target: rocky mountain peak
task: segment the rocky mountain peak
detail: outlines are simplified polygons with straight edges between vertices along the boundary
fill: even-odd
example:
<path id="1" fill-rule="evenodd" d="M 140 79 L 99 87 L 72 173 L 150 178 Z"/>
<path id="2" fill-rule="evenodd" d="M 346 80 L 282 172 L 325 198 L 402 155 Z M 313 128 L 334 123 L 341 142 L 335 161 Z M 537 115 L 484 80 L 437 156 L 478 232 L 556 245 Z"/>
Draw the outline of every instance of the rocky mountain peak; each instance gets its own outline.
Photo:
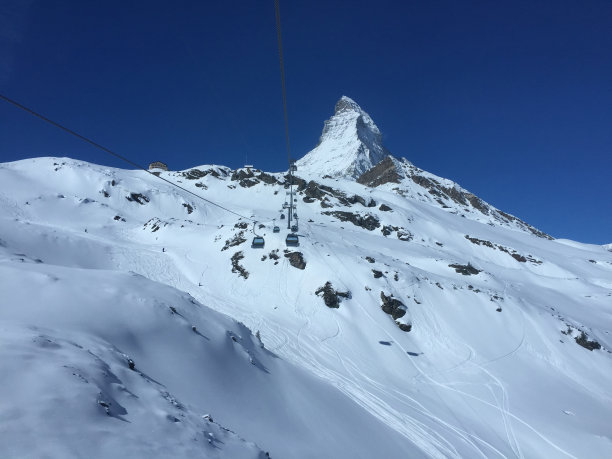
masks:
<path id="1" fill-rule="evenodd" d="M 360 106 L 356 102 L 350 98 L 346 96 L 342 96 L 336 104 L 335 107 L 334 115 L 338 115 L 340 113 L 344 111 L 348 111 L 350 110 L 355 111 L 361 114 L 364 113 Z"/>
<path id="2" fill-rule="evenodd" d="M 321 176 L 342 177 L 355 179 L 385 158 L 389 153 L 383 145 L 381 132 L 372 119 L 355 101 L 343 95 L 335 105 L 334 115 L 326 121 L 318 145 L 301 159 L 297 163 L 300 170 Z"/>

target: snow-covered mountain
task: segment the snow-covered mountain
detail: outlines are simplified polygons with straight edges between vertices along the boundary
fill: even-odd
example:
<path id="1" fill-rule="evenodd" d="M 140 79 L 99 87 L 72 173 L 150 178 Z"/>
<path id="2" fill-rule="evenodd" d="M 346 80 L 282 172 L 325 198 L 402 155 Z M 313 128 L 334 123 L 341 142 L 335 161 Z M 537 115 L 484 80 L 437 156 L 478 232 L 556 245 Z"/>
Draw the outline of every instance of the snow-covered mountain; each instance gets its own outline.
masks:
<path id="1" fill-rule="evenodd" d="M 267 457 L 285 458 L 516 457 L 609 457 L 612 453 L 610 422 L 612 415 L 612 254 L 606 247 L 555 239 L 484 202 L 457 184 L 384 153 L 359 173 L 348 163 L 326 178 L 315 162 L 299 162 L 296 181 L 300 247 L 285 246 L 286 228 L 275 234 L 288 184 L 284 174 L 208 165 L 159 175 L 243 216 L 239 217 L 177 189 L 147 173 L 105 167 L 65 158 L 40 158 L 0 164 L 0 407 L 0 449 L 6 457 Z M 353 117 L 359 108 L 348 103 L 333 116 Z M 265 237 L 264 249 L 252 249 L 249 243 L 255 234 Z M 344 136 L 336 123 L 328 131 Z"/>
<path id="2" fill-rule="evenodd" d="M 329 119 L 325 121 L 323 131 L 317 146 L 297 162 L 298 167 L 307 169 L 313 174 L 323 176 L 356 178 L 378 163 L 389 153 L 382 144 L 382 135 L 370 116 L 354 101 L 344 95 L 335 105 L 334 115 Z"/>

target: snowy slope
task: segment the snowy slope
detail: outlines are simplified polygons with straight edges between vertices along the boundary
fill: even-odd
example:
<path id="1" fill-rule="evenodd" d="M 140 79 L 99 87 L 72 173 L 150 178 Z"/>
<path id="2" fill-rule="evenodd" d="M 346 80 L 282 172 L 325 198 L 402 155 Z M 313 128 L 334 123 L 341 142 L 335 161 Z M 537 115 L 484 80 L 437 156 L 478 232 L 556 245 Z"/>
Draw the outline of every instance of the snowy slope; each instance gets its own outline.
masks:
<path id="1" fill-rule="evenodd" d="M 195 450 L 209 457 L 254 457 L 266 450 L 273 457 L 607 457 L 612 451 L 610 434 L 612 369 L 612 254 L 603 247 L 541 237 L 515 224 L 484 220 L 483 213 L 464 216 L 416 194 L 398 193 L 392 183 L 369 187 L 344 178 L 325 179 L 300 168 L 298 200 L 300 251 L 307 266 L 296 269 L 284 253 L 286 229 L 275 235 L 270 231 L 286 195 L 283 175 L 205 166 L 185 172 L 162 172 L 163 176 L 257 221 L 254 232 L 266 236 L 265 250 L 250 249 L 253 224 L 173 188 L 144 172 L 113 169 L 68 159 L 39 158 L 0 165 L 0 270 L 2 341 L 2 405 L 10 408 L 0 420 L 0 444 L 13 455 L 49 451 L 50 457 L 76 457 L 94 441 L 100 458 L 121 451 L 133 457 L 193 456 Z M 329 281 L 335 290 L 351 292 L 336 308 L 328 308 L 317 290 Z M 395 319 L 383 310 L 382 295 L 402 301 L 404 315 Z M 590 350 L 577 343 L 597 343 L 601 348 Z M 249 330 L 260 335 L 264 350 Z M 243 322 L 243 326 L 209 308 Z M 215 423 L 201 419 L 208 412 Z"/>
<path id="2" fill-rule="evenodd" d="M 276 457 L 311 457 L 322 454 L 371 457 L 379 452 L 416 454 L 416 447 L 404 441 L 401 435 L 349 399 L 331 385 L 267 351 L 245 326 L 211 310 L 174 286 L 182 287 L 191 273 L 173 259 L 178 253 L 187 265 L 198 258 L 189 254 L 188 245 L 199 243 L 209 224 L 180 219 L 187 234 L 183 250 L 164 252 L 154 240 L 145 204 L 138 204 L 125 187 L 138 192 L 156 206 L 155 215 L 189 215 L 182 199 L 168 188 L 159 190 L 151 178 L 138 173 L 101 168 L 77 161 L 41 159 L 2 166 L 1 182 L 10 187 L 11 194 L 1 191 L 0 250 L 0 322 L 3 332 L 1 401 L 5 415 L 0 421 L 0 444 L 9 457 L 113 457 L 119 452 L 124 457 L 264 457 L 264 449 Z M 197 219 L 204 223 L 215 211 L 199 213 Z M 200 418 L 205 413 L 212 415 L 214 422 Z M 172 229 L 179 230 L 179 219 L 174 219 Z M 228 268 L 224 286 L 233 275 Z M 350 430 L 343 424 L 350 418 Z"/>

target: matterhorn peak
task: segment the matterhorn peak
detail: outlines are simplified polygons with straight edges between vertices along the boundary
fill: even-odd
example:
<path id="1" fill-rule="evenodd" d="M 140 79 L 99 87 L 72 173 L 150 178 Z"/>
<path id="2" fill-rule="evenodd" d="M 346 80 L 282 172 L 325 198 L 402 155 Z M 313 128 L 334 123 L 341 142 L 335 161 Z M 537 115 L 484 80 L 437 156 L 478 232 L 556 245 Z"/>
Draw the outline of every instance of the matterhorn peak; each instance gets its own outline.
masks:
<path id="1" fill-rule="evenodd" d="M 360 106 L 356 102 L 350 98 L 346 96 L 342 96 L 335 106 L 335 110 L 334 115 L 337 115 L 342 112 L 350 110 L 355 111 L 361 114 L 364 113 Z"/>
<path id="2" fill-rule="evenodd" d="M 301 170 L 314 174 L 336 177 L 345 177 L 355 179 L 385 158 L 389 153 L 383 145 L 381 132 L 372 119 L 355 101 L 346 96 L 342 96 L 335 105 L 334 115 L 326 121 L 318 145 L 301 159 L 297 163 Z"/>

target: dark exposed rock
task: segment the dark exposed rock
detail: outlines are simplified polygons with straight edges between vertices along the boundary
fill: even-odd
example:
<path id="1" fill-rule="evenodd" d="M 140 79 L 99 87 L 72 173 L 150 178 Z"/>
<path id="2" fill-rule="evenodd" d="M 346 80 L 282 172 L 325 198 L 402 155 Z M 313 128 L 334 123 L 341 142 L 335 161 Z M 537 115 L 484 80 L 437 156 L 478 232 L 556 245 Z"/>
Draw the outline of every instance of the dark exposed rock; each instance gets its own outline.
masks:
<path id="1" fill-rule="evenodd" d="M 246 230 L 248 227 L 248 223 L 244 222 L 239 222 L 234 225 L 234 228 L 238 228 L 244 230 Z"/>
<path id="2" fill-rule="evenodd" d="M 412 325 L 410 324 L 405 324 L 396 322 L 398 326 L 402 331 L 409 332 L 411 331 Z"/>
<path id="3" fill-rule="evenodd" d="M 335 290 L 329 280 L 324 286 L 317 289 L 314 293 L 318 296 L 322 294 L 325 303 L 327 307 L 332 308 L 338 308 L 340 303 L 340 298 L 350 298 L 350 292 L 340 292 Z"/>
<path id="4" fill-rule="evenodd" d="M 259 183 L 261 183 L 256 179 L 243 179 L 238 182 L 241 187 L 245 188 L 249 188 L 258 184 Z"/>
<path id="5" fill-rule="evenodd" d="M 290 264 L 294 267 L 298 269 L 304 270 L 306 266 L 306 263 L 301 252 L 288 252 L 290 253 L 285 253 L 285 257 L 289 259 Z"/>
<path id="6" fill-rule="evenodd" d="M 380 222 L 376 217 L 368 214 L 366 217 L 354 213 L 341 211 L 333 211 L 329 212 L 323 212 L 324 215 L 331 215 L 337 218 L 341 221 L 348 221 L 359 227 L 372 231 L 380 226 Z"/>
<path id="7" fill-rule="evenodd" d="M 402 241 L 411 241 L 413 238 L 413 234 L 406 230 L 400 230 L 398 231 L 397 232 L 397 238 Z"/>
<path id="8" fill-rule="evenodd" d="M 417 184 L 425 188 L 430 189 L 434 187 L 435 185 L 432 181 L 425 177 L 418 175 L 411 175 L 411 179 Z"/>
<path id="9" fill-rule="evenodd" d="M 261 181 L 256 177 L 251 169 L 240 169 L 233 172 L 230 179 L 233 181 L 237 181 L 241 187 L 248 188 L 257 185 Z"/>
<path id="10" fill-rule="evenodd" d="M 326 194 L 315 181 L 310 181 L 304 189 L 304 194 L 305 196 L 304 201 L 307 198 L 314 200 L 316 199 L 321 200 Z"/>
<path id="11" fill-rule="evenodd" d="M 359 203 L 365 207 L 372 207 L 376 206 L 376 202 L 372 198 L 368 201 L 364 198 L 358 195 L 353 195 L 348 197 L 342 192 L 331 187 L 317 183 L 313 181 L 306 182 L 302 180 L 302 185 L 298 186 L 298 192 L 302 192 L 304 195 L 303 201 L 309 203 L 314 202 L 314 200 L 320 200 L 322 207 L 331 207 L 328 205 L 322 202 L 330 197 L 336 198 L 343 206 L 350 206 Z"/>
<path id="12" fill-rule="evenodd" d="M 442 189 L 447 196 L 453 201 L 458 204 L 463 205 L 467 205 L 467 203 L 466 196 L 458 189 L 454 187 L 448 188 L 450 187 L 442 187 Z"/>
<path id="13" fill-rule="evenodd" d="M 383 277 L 383 273 L 380 271 L 372 269 L 372 271 L 374 278 L 379 278 Z"/>
<path id="14" fill-rule="evenodd" d="M 490 248 L 499 250 L 513 257 L 516 261 L 521 262 L 525 262 L 529 261 L 535 264 L 542 264 L 542 261 L 535 258 L 530 255 L 524 256 L 516 252 L 516 250 L 503 246 L 499 244 L 495 244 L 489 241 L 476 238 L 465 235 L 465 238 L 474 244 L 479 245 L 485 246 Z"/>
<path id="15" fill-rule="evenodd" d="M 393 211 L 391 210 L 393 209 L 388 206 L 384 204 L 381 204 L 379 208 L 379 210 L 384 211 Z"/>
<path id="16" fill-rule="evenodd" d="M 469 235 L 465 235 L 466 240 L 467 239 L 474 244 L 479 245 L 483 245 L 491 248 L 495 248 L 495 245 L 489 241 L 471 237 Z"/>
<path id="17" fill-rule="evenodd" d="M 393 295 L 386 296 L 381 290 L 381 299 L 383 303 L 381 307 L 384 312 L 392 316 L 394 320 L 398 319 L 402 317 L 406 314 L 406 308 L 404 304 L 400 300 L 393 298 Z"/>
<path id="18" fill-rule="evenodd" d="M 194 209 L 191 205 L 187 203 L 183 203 L 182 205 L 187 209 L 188 214 L 190 214 L 192 213 Z"/>
<path id="19" fill-rule="evenodd" d="M 238 273 L 238 274 L 246 279 L 249 277 L 249 273 L 244 267 L 239 264 L 239 261 L 244 258 L 242 251 L 239 251 L 234 254 L 231 259 L 232 267 L 232 272 L 234 273 Z"/>
<path id="20" fill-rule="evenodd" d="M 210 173 L 210 170 L 204 171 L 195 168 L 188 171 L 182 172 L 182 176 L 187 179 L 190 180 L 196 180 L 204 177 Z"/>
<path id="21" fill-rule="evenodd" d="M 130 193 L 130 195 L 126 197 L 127 200 L 131 202 L 136 202 L 139 204 L 144 205 L 144 204 L 149 202 L 150 201 L 148 197 L 142 194 L 138 193 Z"/>
<path id="22" fill-rule="evenodd" d="M 252 170 L 250 169 L 240 169 L 235 171 L 234 171 L 231 177 L 232 182 L 233 181 L 238 181 L 243 180 L 247 178 L 253 178 L 254 174 Z"/>
<path id="23" fill-rule="evenodd" d="M 598 342 L 593 340 L 589 340 L 588 337 L 584 331 L 583 330 L 579 336 L 575 338 L 576 343 L 585 348 L 591 351 L 595 349 L 599 349 L 602 347 L 601 346 Z"/>
<path id="24" fill-rule="evenodd" d="M 489 210 L 485 203 L 479 198 L 473 194 L 471 193 L 464 193 L 471 205 L 478 210 L 484 214 L 487 215 L 489 214 Z"/>
<path id="25" fill-rule="evenodd" d="M 469 263 L 467 265 L 453 264 L 447 265 L 450 267 L 454 268 L 456 272 L 461 274 L 464 275 L 477 275 L 482 270 L 479 270 L 474 267 Z"/>
<path id="26" fill-rule="evenodd" d="M 181 175 L 185 178 L 189 180 L 197 180 L 210 175 L 216 178 L 225 177 L 229 174 L 227 168 L 220 168 L 216 169 L 212 168 L 206 170 L 202 170 L 194 168 L 187 171 L 182 172 Z"/>
<path id="27" fill-rule="evenodd" d="M 387 156 L 380 162 L 357 178 L 358 183 L 371 187 L 376 187 L 383 184 L 391 182 L 394 183 L 399 183 L 401 177 L 394 162 L 390 156 Z"/>
<path id="28" fill-rule="evenodd" d="M 275 184 L 279 183 L 277 179 L 273 176 L 269 174 L 262 172 L 257 176 L 258 179 L 266 184 Z"/>
<path id="29" fill-rule="evenodd" d="M 359 203 L 365 207 L 366 207 L 366 202 L 364 198 L 355 194 L 347 199 L 351 204 L 354 204 Z"/>
<path id="30" fill-rule="evenodd" d="M 375 259 L 371 257 L 367 256 L 364 258 L 370 263 L 375 263 Z"/>
<path id="31" fill-rule="evenodd" d="M 143 229 L 147 229 L 150 226 L 152 232 L 155 232 L 159 230 L 162 226 L 163 225 L 164 227 L 168 225 L 168 222 L 164 222 L 157 218 L 153 218 L 151 219 L 145 223 Z"/>
<path id="32" fill-rule="evenodd" d="M 397 230 L 399 228 L 392 226 L 386 225 L 384 225 L 381 231 L 382 233 L 385 237 L 391 234 L 392 234 L 392 232 Z"/>
<path id="33" fill-rule="evenodd" d="M 222 251 L 226 250 L 230 248 L 241 244 L 245 242 L 246 242 L 246 238 L 244 237 L 244 233 L 245 232 L 241 231 L 240 232 L 236 234 L 233 238 L 227 240 L 226 239 L 224 247 L 220 250 Z"/>

